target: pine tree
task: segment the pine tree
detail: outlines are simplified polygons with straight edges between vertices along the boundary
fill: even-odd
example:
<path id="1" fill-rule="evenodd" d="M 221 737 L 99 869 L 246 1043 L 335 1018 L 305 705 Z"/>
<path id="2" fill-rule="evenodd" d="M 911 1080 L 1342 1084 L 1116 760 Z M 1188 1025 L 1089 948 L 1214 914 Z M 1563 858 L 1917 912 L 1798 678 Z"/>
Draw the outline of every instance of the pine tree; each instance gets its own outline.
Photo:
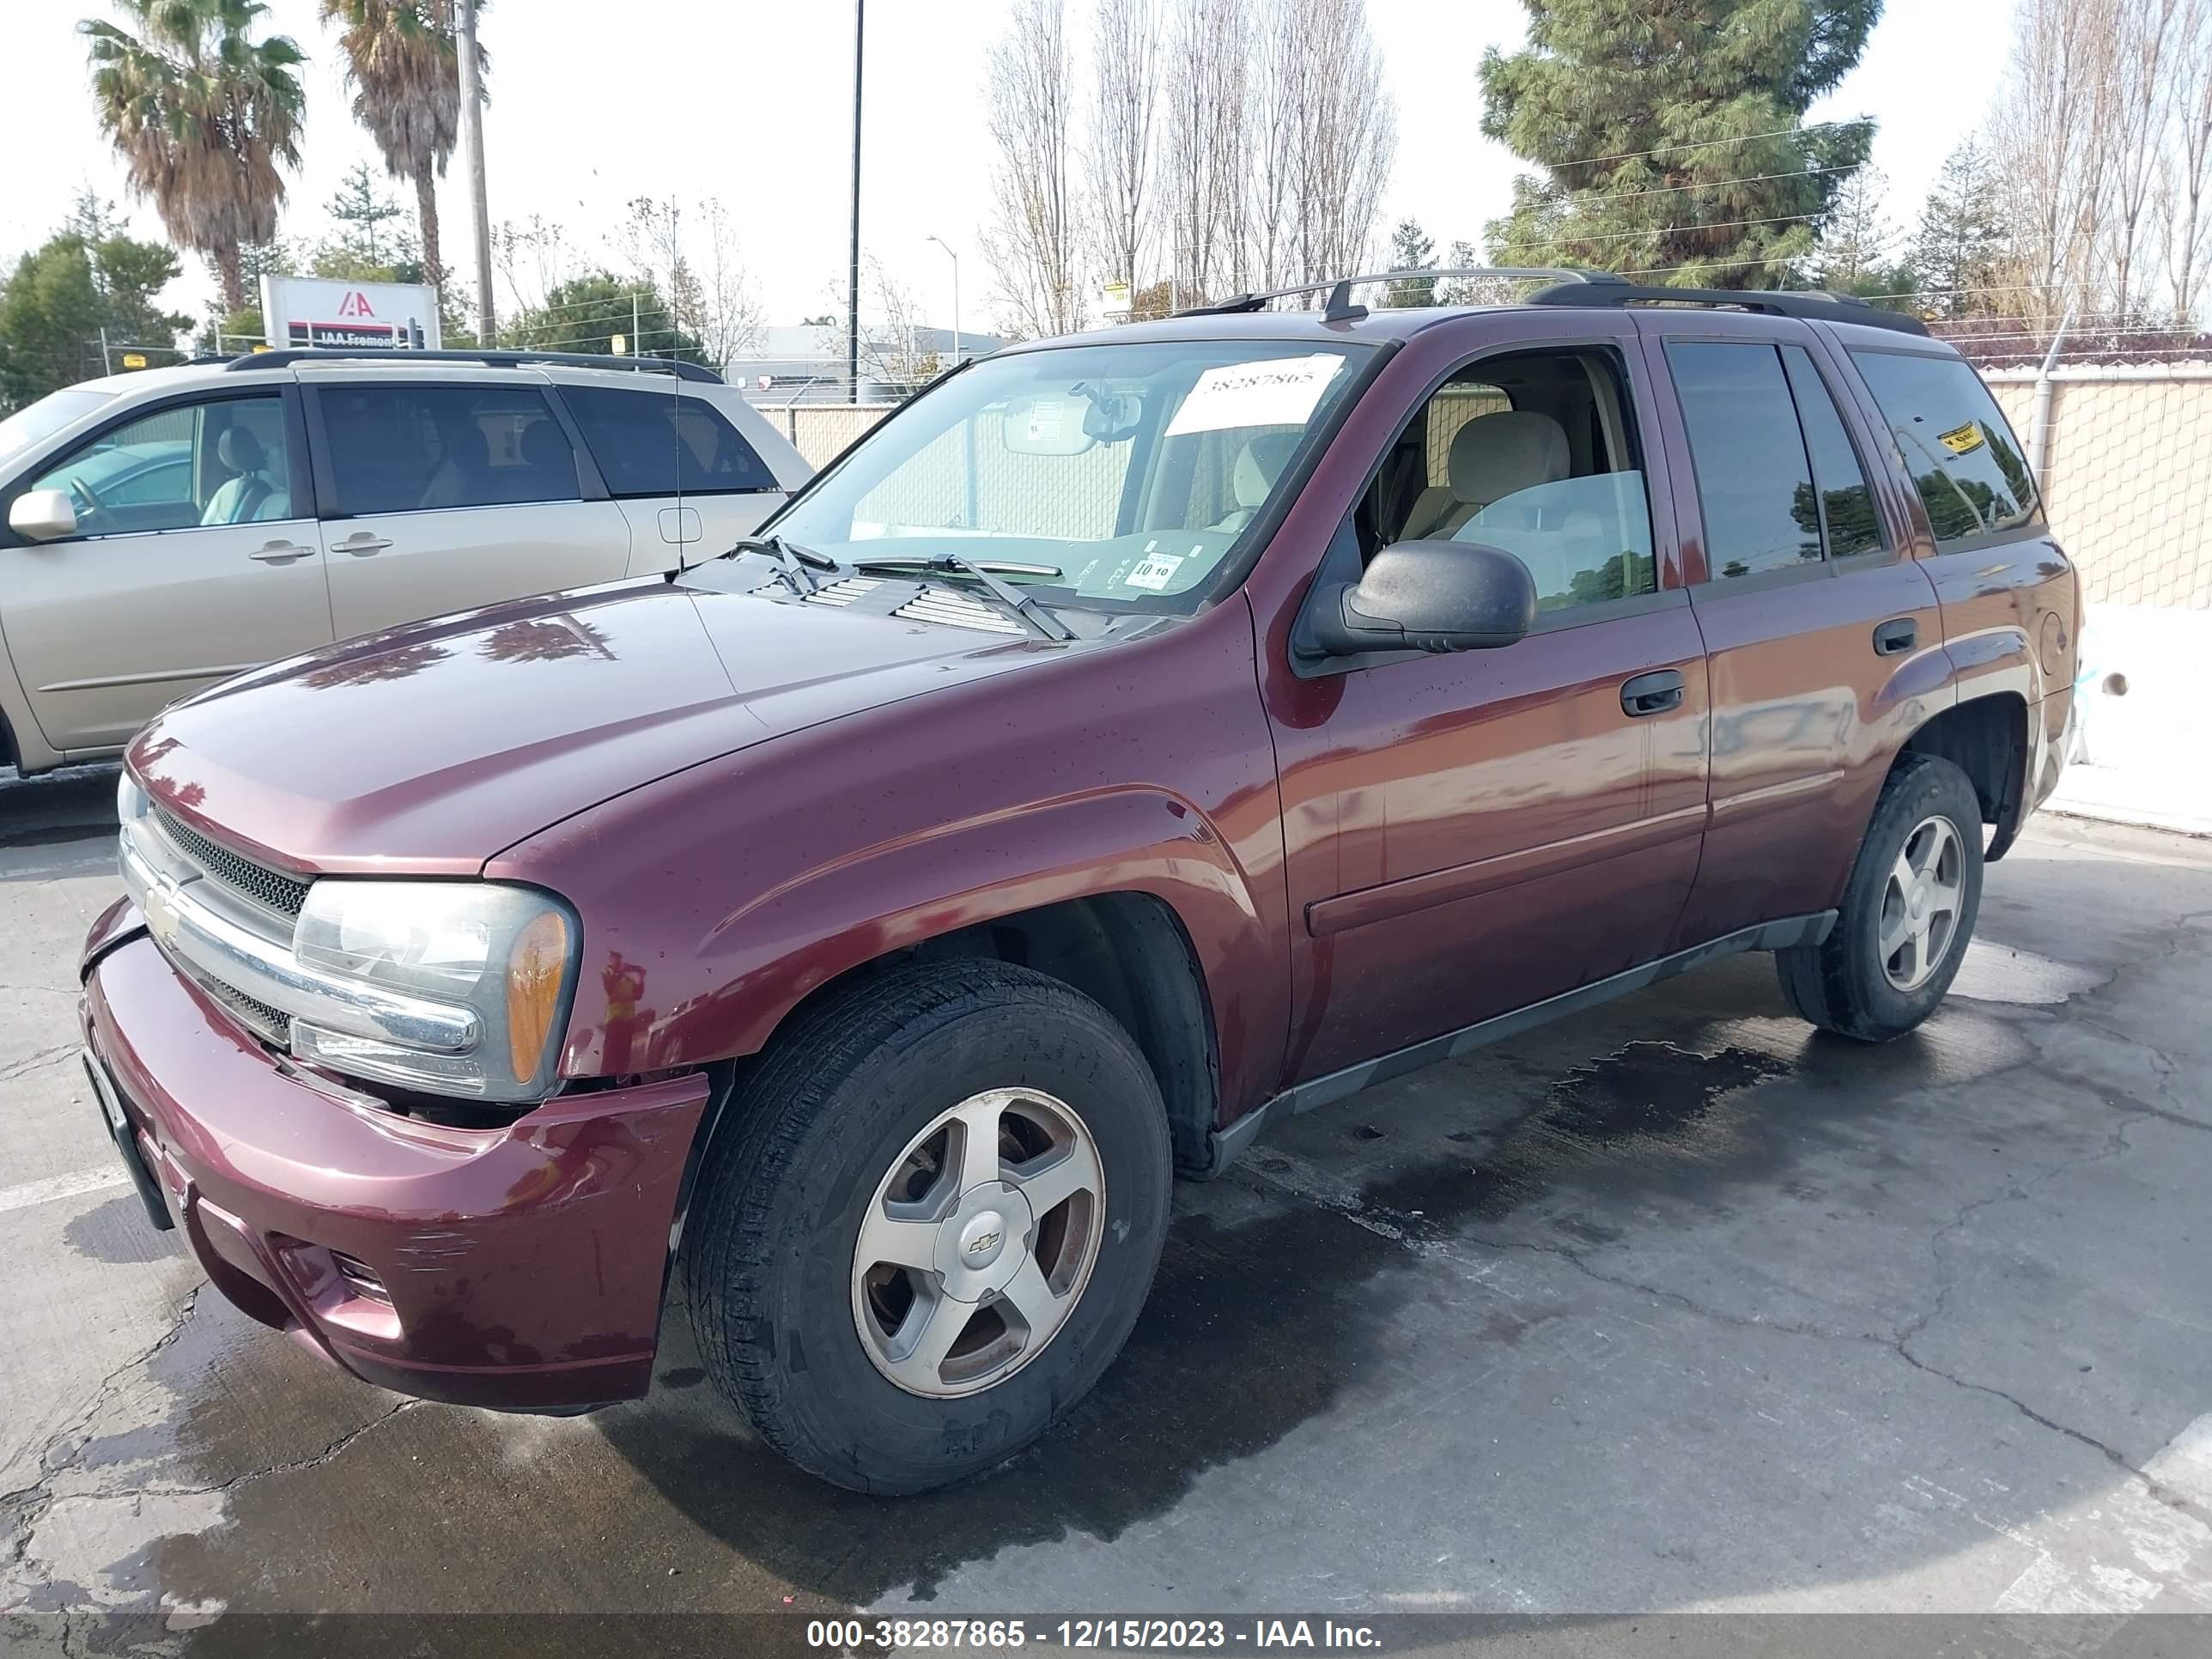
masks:
<path id="1" fill-rule="evenodd" d="M 1434 243 L 1417 221 L 1408 217 L 1399 223 L 1391 237 L 1388 267 L 1394 270 L 1420 270 L 1436 268 Z M 1392 307 L 1425 307 L 1436 303 L 1437 283 L 1411 278 L 1391 283 L 1386 304 Z"/>
<path id="2" fill-rule="evenodd" d="M 1956 318 L 1994 313 L 2000 296 L 1985 292 L 1997 285 L 2007 240 L 2001 194 L 2002 183 L 1995 164 L 1976 139 L 1970 137 L 1949 155 L 1924 204 L 1909 258 L 1926 310 L 1942 317 Z"/>
<path id="3" fill-rule="evenodd" d="M 1485 132 L 1546 172 L 1516 180 L 1511 213 L 1486 228 L 1492 257 L 1504 264 L 1576 264 L 1629 272 L 1644 280 L 1705 288 L 1782 285 L 1807 257 L 1844 179 L 1866 160 L 1873 132 L 1871 121 L 1802 127 L 1804 112 L 1856 64 L 1882 0 L 1528 0 L 1528 46 L 1510 55 L 1490 50 L 1481 66 Z"/>
<path id="4" fill-rule="evenodd" d="M 326 263 L 366 270 L 397 268 L 417 258 L 414 245 L 404 230 L 386 231 L 387 222 L 402 216 L 404 210 L 389 197 L 380 192 L 368 163 L 360 161 L 349 172 L 325 209 L 340 227 L 337 236 L 325 247 Z M 348 271 L 333 269 L 329 275 L 345 275 Z"/>
<path id="5" fill-rule="evenodd" d="M 1855 170 L 1843 184 L 1820 229 L 1819 245 L 1808 270 L 1815 286 L 1835 293 L 1853 294 L 1894 291 L 1870 286 L 1886 276 L 1897 253 L 1900 236 L 1885 206 L 1889 187 L 1886 175 L 1869 164 Z"/>

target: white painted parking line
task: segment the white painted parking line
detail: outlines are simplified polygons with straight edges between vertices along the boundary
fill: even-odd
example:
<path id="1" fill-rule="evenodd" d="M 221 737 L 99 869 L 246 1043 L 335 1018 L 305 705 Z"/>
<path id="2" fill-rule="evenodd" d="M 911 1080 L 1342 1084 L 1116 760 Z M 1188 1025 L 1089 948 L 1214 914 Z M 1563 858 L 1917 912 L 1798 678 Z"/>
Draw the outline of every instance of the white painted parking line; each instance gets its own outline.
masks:
<path id="1" fill-rule="evenodd" d="M 0 1213 L 128 1184 L 130 1176 L 119 1167 L 82 1170 L 0 1189 Z"/>

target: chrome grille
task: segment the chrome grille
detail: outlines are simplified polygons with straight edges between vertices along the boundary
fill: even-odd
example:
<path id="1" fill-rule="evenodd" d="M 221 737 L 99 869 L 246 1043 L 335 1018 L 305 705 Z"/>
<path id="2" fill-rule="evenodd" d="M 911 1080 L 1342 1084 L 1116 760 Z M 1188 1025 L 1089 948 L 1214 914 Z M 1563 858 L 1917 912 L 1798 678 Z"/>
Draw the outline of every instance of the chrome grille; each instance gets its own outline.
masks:
<path id="1" fill-rule="evenodd" d="M 303 908 L 309 884 L 250 861 L 191 830 L 166 810 L 154 809 L 163 830 L 177 848 L 208 874 L 228 887 L 265 908 L 289 916 L 297 916 Z"/>
<path id="2" fill-rule="evenodd" d="M 215 979 L 196 972 L 192 980 L 228 1008 L 253 1032 L 282 1048 L 289 1049 L 291 1021 L 289 1016 Z"/>
<path id="3" fill-rule="evenodd" d="M 960 593 L 927 586 L 919 593 L 892 613 L 899 618 L 1018 635 L 1024 631 L 1021 624 L 998 609 Z"/>

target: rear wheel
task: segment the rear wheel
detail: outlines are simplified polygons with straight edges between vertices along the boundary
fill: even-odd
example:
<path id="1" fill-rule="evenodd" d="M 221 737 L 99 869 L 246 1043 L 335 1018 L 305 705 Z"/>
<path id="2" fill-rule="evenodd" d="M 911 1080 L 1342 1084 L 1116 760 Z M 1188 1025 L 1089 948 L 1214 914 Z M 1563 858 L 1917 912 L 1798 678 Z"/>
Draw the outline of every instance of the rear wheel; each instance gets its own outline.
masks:
<path id="1" fill-rule="evenodd" d="M 1148 1290 L 1164 1238 L 1171 1176 L 1165 1114 L 1149 1067 L 1128 1036 L 1099 1006 L 1060 982 L 1012 964 L 981 961 L 903 965 L 833 995 L 776 1041 L 732 1104 L 732 1129 L 712 1152 L 696 1201 L 686 1273 L 695 1326 L 710 1373 L 770 1443 L 807 1470 L 843 1486 L 873 1492 L 920 1492 L 987 1468 L 1030 1442 L 1092 1386 L 1124 1342 Z"/>
<path id="2" fill-rule="evenodd" d="M 1916 1027 L 1940 1002 L 1955 975 L 1977 917 L 1983 877 L 1983 838 L 1979 800 L 1966 775 L 1953 763 L 1933 756 L 1912 755 L 1902 758 L 1884 784 L 1833 927 L 1825 942 L 1776 952 L 1783 994 L 1799 1015 L 1822 1029 L 1863 1041 L 1884 1041 Z"/>

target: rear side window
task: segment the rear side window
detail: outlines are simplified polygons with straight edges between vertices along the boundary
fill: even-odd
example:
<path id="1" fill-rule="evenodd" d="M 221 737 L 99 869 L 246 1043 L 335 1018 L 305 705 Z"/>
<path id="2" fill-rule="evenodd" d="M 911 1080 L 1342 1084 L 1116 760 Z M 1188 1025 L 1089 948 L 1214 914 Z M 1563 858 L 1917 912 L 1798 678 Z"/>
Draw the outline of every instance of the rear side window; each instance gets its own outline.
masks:
<path id="1" fill-rule="evenodd" d="M 1735 578 L 1817 561 L 1823 556 L 1820 521 L 1813 474 L 1788 377 L 1774 346 L 1753 343 L 1673 342 L 1666 347 L 1692 449 L 1704 524 L 1707 566 L 1715 577 Z"/>
<path id="2" fill-rule="evenodd" d="M 747 441 L 720 413 L 699 398 L 673 393 L 563 386 L 560 394 L 578 423 L 611 494 L 618 498 L 775 491 L 781 486 Z"/>
<path id="3" fill-rule="evenodd" d="M 580 492 L 574 451 L 541 392 L 524 386 L 385 384 L 322 386 L 319 398 L 337 495 L 336 512 L 343 516 L 577 500 Z"/>
<path id="4" fill-rule="evenodd" d="M 1796 400 L 1819 493 L 1819 514 L 1830 558 L 1844 558 L 1882 550 L 1884 543 L 1874 498 L 1856 452 L 1830 392 L 1804 348 L 1787 344 L 1779 349 Z"/>
<path id="5" fill-rule="evenodd" d="M 2009 530 L 2033 520 L 2037 512 L 2035 489 L 2016 440 L 1996 403 L 1971 368 L 1960 359 L 1878 351 L 1853 351 L 1852 358 L 1887 422 L 1921 496 L 1939 546 Z"/>

